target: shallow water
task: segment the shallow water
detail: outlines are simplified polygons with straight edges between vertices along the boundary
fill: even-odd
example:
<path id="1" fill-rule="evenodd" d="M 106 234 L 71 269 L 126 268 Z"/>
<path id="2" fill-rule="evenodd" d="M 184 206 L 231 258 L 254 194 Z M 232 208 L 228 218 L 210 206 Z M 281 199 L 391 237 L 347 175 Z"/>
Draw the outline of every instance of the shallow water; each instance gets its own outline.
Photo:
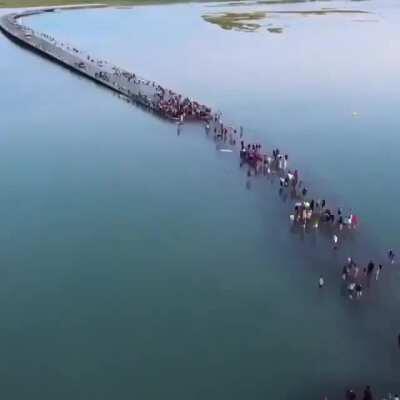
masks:
<path id="1" fill-rule="evenodd" d="M 397 208 L 398 99 L 400 8 L 393 0 L 240 7 L 197 5 L 177 5 L 63 12 L 26 19 L 25 23 L 193 97 L 223 111 L 225 119 L 244 126 L 247 137 L 289 152 L 291 165 L 299 166 L 312 192 L 354 209 L 362 221 L 360 231 L 335 255 L 323 234 L 293 234 L 288 223 L 289 205 L 281 203 L 276 182 L 254 182 L 249 191 L 235 154 L 221 153 L 200 127 L 187 125 L 178 137 L 175 126 L 122 101 L 114 94 L 0 38 L 1 80 L 0 161 L 2 173 L 2 203 L 0 311 L 3 318 L 1 367 L 4 398 L 102 398 L 119 397 L 212 399 L 319 398 L 327 392 L 333 399 L 347 387 L 371 384 L 378 393 L 400 389 L 400 361 L 395 337 L 400 330 L 398 266 L 385 266 L 384 274 L 359 303 L 351 303 L 340 294 L 340 266 L 350 253 L 361 262 L 382 255 L 387 247 L 396 247 L 400 212 Z M 201 19 L 210 11 L 307 10 L 329 7 L 369 10 L 368 22 L 358 22 L 360 17 L 337 15 L 304 17 L 274 16 L 274 24 L 283 27 L 283 33 L 226 31 Z M 320 273 L 328 282 L 323 291 L 316 290 Z"/>

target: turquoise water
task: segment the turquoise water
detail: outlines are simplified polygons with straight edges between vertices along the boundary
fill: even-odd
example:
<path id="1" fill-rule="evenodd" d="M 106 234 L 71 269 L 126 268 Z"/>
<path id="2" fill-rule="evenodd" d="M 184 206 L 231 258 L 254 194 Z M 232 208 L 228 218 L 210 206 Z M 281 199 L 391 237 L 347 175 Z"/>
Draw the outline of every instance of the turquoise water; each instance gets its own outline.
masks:
<path id="1" fill-rule="evenodd" d="M 370 383 L 376 392 L 394 391 L 400 387 L 400 358 L 395 338 L 400 331 L 398 266 L 385 266 L 384 274 L 359 303 L 350 302 L 341 295 L 340 266 L 350 253 L 362 262 L 381 257 L 388 246 L 397 249 L 399 221 L 397 175 L 400 88 L 396 81 L 400 64 L 400 9 L 395 1 L 317 3 L 273 6 L 280 10 L 316 9 L 327 6 L 368 10 L 371 14 L 361 16 L 333 15 L 307 17 L 283 15 L 273 18 L 284 33 L 225 31 L 202 20 L 202 14 L 217 11 L 255 11 L 265 6 L 215 7 L 194 4 L 64 12 L 25 19 L 26 23 L 200 100 L 224 112 L 224 119 L 244 126 L 248 138 L 289 151 L 291 165 L 299 166 L 312 190 L 345 207 L 352 207 L 361 218 L 361 231 L 336 255 L 324 234 L 293 235 L 288 222 L 289 205 L 279 199 L 276 184 L 255 181 L 249 191 L 236 155 L 218 152 L 201 127 L 186 126 L 178 137 L 175 127 L 123 101 L 106 90 L 0 38 L 1 108 L 0 160 L 2 205 L 0 302 L 2 395 L 9 399 L 35 398 L 50 399 L 93 398 L 278 399 L 336 397 L 349 386 L 360 387 Z M 316 288 L 321 273 L 328 283 L 322 292 Z"/>

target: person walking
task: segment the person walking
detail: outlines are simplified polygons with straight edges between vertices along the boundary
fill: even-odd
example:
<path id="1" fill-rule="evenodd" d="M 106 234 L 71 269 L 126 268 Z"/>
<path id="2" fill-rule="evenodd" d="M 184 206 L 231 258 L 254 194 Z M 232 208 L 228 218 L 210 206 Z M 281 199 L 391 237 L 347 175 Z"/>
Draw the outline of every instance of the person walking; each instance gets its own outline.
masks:
<path id="1" fill-rule="evenodd" d="M 345 265 L 342 270 L 342 278 L 345 282 L 347 280 L 349 269 L 347 265 Z"/>
<path id="2" fill-rule="evenodd" d="M 364 391 L 363 400 L 373 400 L 373 397 L 371 389 L 369 385 L 367 386 L 366 387 Z"/>
<path id="3" fill-rule="evenodd" d="M 388 257 L 392 264 L 393 264 L 395 259 L 395 255 L 392 249 L 389 249 L 388 253 Z"/>
<path id="4" fill-rule="evenodd" d="M 367 274 L 369 277 L 372 273 L 375 267 L 375 265 L 372 261 L 372 260 L 368 263 L 367 268 Z"/>
<path id="5" fill-rule="evenodd" d="M 382 264 L 379 264 L 378 268 L 376 272 L 376 281 L 378 281 L 380 274 L 383 268 Z"/>
<path id="6" fill-rule="evenodd" d="M 356 297 L 359 298 L 362 296 L 362 285 L 359 283 L 357 283 L 355 287 Z"/>
<path id="7" fill-rule="evenodd" d="M 325 285 L 324 278 L 321 276 L 319 279 L 319 287 L 320 289 Z"/>
<path id="8" fill-rule="evenodd" d="M 336 250 L 338 249 L 338 237 L 335 233 L 333 236 L 333 249 Z"/>
<path id="9" fill-rule="evenodd" d="M 355 392 L 352 389 L 348 389 L 346 392 L 346 400 L 356 400 L 357 397 Z"/>

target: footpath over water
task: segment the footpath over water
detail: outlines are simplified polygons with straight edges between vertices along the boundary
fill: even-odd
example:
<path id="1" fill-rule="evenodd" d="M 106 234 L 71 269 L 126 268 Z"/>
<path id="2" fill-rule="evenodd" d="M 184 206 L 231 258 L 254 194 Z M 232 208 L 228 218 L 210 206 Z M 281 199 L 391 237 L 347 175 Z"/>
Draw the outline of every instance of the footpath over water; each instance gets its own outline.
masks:
<path id="1" fill-rule="evenodd" d="M 289 197 L 294 206 L 289 215 L 293 225 L 303 232 L 309 229 L 327 233 L 332 240 L 334 249 L 338 248 L 338 241 L 341 245 L 344 238 L 353 232 L 358 225 L 358 217 L 350 210 L 346 213 L 339 207 L 332 208 L 333 205 L 318 197 L 311 197 L 309 190 L 299 172 L 288 168 L 288 155 L 275 148 L 271 154 L 267 154 L 260 144 L 250 143 L 245 144 L 242 127 L 238 130 L 221 122 L 221 113 L 215 113 L 208 107 L 163 87 L 155 82 L 147 80 L 116 66 L 105 60 L 96 59 L 91 55 L 78 49 L 72 45 L 58 41 L 47 34 L 35 31 L 21 23 L 20 18 L 61 10 L 57 8 L 43 8 L 5 15 L 0 20 L 0 29 L 13 40 L 38 53 L 114 91 L 154 112 L 168 119 L 179 121 L 190 119 L 196 121 L 206 121 L 205 127 L 207 134 L 213 131 L 215 140 L 228 147 L 221 150 L 230 151 L 240 148 L 240 165 L 248 167 L 247 176 L 265 176 L 279 179 L 279 195 L 284 199 Z"/>
<path id="2" fill-rule="evenodd" d="M 0 18 L 0 28 L 8 37 L 27 48 L 48 58 L 120 94 L 167 119 L 176 120 L 190 119 L 195 120 L 209 120 L 212 114 L 211 109 L 189 98 L 164 88 L 155 82 L 144 79 L 105 60 L 99 60 L 70 44 L 60 42 L 47 34 L 35 31 L 29 27 L 22 24 L 19 19 L 30 16 L 61 10 L 61 6 L 24 11 L 19 13 L 8 14 Z M 76 6 L 70 8 L 80 8 Z"/>
<path id="3" fill-rule="evenodd" d="M 332 209 L 327 207 L 325 200 L 312 199 L 297 170 L 287 169 L 288 155 L 280 153 L 279 149 L 274 149 L 271 155 L 266 154 L 259 144 L 249 144 L 245 146 L 242 127 L 238 130 L 231 126 L 223 125 L 220 113 L 215 113 L 208 107 L 163 87 L 155 82 L 141 78 L 135 74 L 118 67 L 105 60 L 96 59 L 88 53 L 80 50 L 72 45 L 59 41 L 45 33 L 35 31 L 21 23 L 20 18 L 61 10 L 63 7 L 27 10 L 19 13 L 8 14 L 0 18 L 0 29 L 10 38 L 20 44 L 118 93 L 167 119 L 178 121 L 188 120 L 208 122 L 205 126 L 207 132 L 214 132 L 214 139 L 235 150 L 240 145 L 241 166 L 245 165 L 249 168 L 247 176 L 275 176 L 279 178 L 280 186 L 279 195 L 290 195 L 290 199 L 294 202 L 294 212 L 289 216 L 295 225 L 299 225 L 304 229 L 308 227 L 318 228 L 321 222 L 329 222 L 329 235 L 336 233 L 334 237 L 338 240 L 337 236 L 344 237 L 343 225 L 352 228 L 356 226 L 358 219 L 351 211 L 346 217 L 339 208 L 337 216 L 333 215 Z M 70 8 L 83 8 L 92 6 L 82 6 Z"/>

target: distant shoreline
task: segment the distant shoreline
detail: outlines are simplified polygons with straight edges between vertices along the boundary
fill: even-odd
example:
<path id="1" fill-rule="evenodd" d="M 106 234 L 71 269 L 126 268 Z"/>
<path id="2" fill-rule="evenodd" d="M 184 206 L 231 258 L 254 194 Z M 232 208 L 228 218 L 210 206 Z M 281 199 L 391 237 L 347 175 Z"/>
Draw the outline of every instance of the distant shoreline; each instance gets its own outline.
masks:
<path id="1" fill-rule="evenodd" d="M 22 8 L 45 7 L 72 7 L 76 6 L 83 7 L 87 6 L 89 7 L 99 5 L 98 1 L 94 0 L 90 0 L 82 3 L 82 0 L 0 0 L 0 9 L 9 8 Z M 168 0 L 107 0 L 102 2 L 102 6 L 114 6 L 125 7 L 149 5 L 187 4 L 192 3 L 204 3 L 223 2 L 231 4 L 245 2 L 247 0 Z M 317 0 L 256 0 L 256 3 L 265 4 L 271 3 L 271 5 L 294 3 L 304 3 L 316 1 Z M 364 1 L 362 0 L 350 0 L 353 1 Z M 322 0 L 326 2 L 330 0 Z"/>
<path id="2" fill-rule="evenodd" d="M 78 6 L 80 8 L 96 6 L 114 6 L 127 7 L 139 5 L 158 5 L 180 3 L 207 3 L 211 1 L 205 0 L 107 0 L 100 5 L 99 5 L 98 1 L 88 2 L 82 3 L 82 0 L 60 0 L 0 0 L 0 9 L 26 8 L 41 7 L 74 7 Z M 227 1 L 225 0 L 212 0 L 213 3 L 215 1 Z"/>

